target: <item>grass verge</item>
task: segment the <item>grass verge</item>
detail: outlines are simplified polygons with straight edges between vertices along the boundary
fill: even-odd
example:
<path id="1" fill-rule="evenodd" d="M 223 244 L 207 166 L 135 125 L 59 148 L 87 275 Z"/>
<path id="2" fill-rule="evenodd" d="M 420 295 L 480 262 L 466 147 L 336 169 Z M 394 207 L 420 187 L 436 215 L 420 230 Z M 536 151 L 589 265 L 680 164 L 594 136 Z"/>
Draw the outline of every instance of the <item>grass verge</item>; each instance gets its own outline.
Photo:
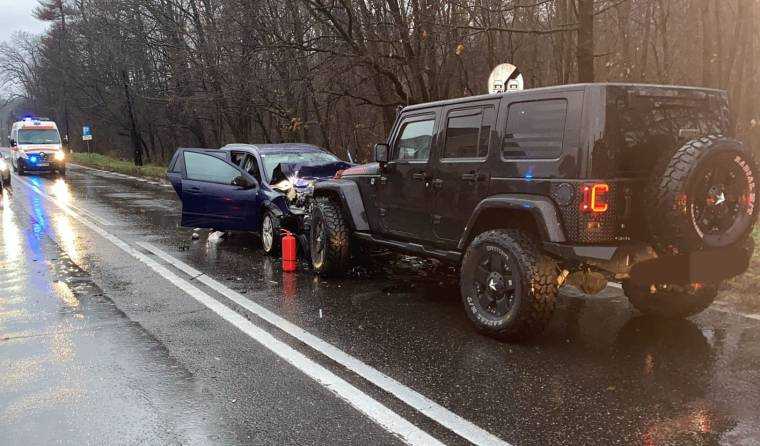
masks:
<path id="1" fill-rule="evenodd" d="M 83 153 L 72 153 L 70 160 L 73 163 L 104 170 L 135 176 L 161 179 L 165 179 L 166 168 L 162 166 L 152 165 L 136 166 L 130 161 L 124 161 L 95 153 L 91 154 Z"/>

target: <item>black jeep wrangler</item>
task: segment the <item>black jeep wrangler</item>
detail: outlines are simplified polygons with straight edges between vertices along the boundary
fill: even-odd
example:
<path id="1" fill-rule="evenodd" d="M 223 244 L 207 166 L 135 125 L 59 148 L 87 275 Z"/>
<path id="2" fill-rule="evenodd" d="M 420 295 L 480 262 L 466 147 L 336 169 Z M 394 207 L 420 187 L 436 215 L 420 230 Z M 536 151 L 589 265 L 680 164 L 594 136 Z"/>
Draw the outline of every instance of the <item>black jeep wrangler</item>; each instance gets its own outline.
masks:
<path id="1" fill-rule="evenodd" d="M 756 217 L 755 167 L 750 150 L 731 136 L 726 92 L 683 87 L 624 84 L 582 84 L 464 98 L 410 106 L 401 110 L 387 143 L 374 146 L 375 163 L 349 168 L 332 180 L 316 184 L 311 212 L 310 251 L 315 272 L 325 275 L 345 273 L 361 244 L 369 243 L 460 265 L 460 289 L 466 312 L 480 332 L 502 339 L 519 339 L 538 333 L 547 325 L 554 309 L 558 287 L 573 277 L 588 292 L 598 292 L 611 280 L 619 281 L 633 306 L 642 312 L 682 318 L 703 311 L 715 299 L 719 282 L 745 272 L 754 248 L 751 235 Z"/>

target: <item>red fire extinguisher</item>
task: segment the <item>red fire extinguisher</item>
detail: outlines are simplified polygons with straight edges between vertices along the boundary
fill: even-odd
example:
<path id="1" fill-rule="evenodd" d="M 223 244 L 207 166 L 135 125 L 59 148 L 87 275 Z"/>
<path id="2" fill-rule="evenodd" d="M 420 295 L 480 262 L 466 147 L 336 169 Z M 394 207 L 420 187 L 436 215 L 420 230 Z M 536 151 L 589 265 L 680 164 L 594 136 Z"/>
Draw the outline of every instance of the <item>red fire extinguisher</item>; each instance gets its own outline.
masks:
<path id="1" fill-rule="evenodd" d="M 281 241 L 282 251 L 282 268 L 284 272 L 294 272 L 297 268 L 297 241 L 295 236 L 290 232 L 284 229 L 282 230 L 283 236 Z"/>

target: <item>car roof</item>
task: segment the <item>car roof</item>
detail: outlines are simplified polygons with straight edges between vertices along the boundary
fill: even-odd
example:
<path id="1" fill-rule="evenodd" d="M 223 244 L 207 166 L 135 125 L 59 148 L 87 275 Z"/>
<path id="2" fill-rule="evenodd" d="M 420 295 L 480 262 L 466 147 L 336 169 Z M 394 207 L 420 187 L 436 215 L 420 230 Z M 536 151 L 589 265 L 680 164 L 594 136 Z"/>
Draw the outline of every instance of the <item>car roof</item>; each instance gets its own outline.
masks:
<path id="1" fill-rule="evenodd" d="M 591 88 L 624 87 L 661 89 L 672 89 L 709 92 L 718 93 L 725 93 L 725 90 L 712 89 L 699 87 L 672 85 L 642 84 L 638 83 L 582 83 L 578 84 L 573 84 L 543 87 L 512 92 L 508 92 L 464 97 L 412 105 L 404 107 L 402 111 L 411 111 L 457 104 L 475 101 L 493 99 L 498 99 L 512 95 L 528 96 L 533 93 L 537 94 L 557 92 L 576 91 L 581 91 Z"/>
<path id="2" fill-rule="evenodd" d="M 233 150 L 237 150 L 250 152 L 269 153 L 296 152 L 326 152 L 324 149 L 310 144 L 300 143 L 259 144 L 250 144 L 234 143 L 232 144 L 228 144 L 219 149 L 228 151 Z"/>

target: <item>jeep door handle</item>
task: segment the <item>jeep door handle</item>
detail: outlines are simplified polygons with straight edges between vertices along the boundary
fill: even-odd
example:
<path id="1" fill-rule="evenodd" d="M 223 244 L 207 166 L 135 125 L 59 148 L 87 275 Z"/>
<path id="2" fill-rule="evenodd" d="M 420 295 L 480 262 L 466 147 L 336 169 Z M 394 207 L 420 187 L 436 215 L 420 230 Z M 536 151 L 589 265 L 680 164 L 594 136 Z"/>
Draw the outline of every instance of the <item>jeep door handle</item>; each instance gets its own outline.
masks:
<path id="1" fill-rule="evenodd" d="M 426 172 L 418 172 L 412 174 L 412 179 L 416 180 L 423 181 L 428 179 L 428 176 Z"/>
<path id="2" fill-rule="evenodd" d="M 474 173 L 468 173 L 462 174 L 461 179 L 466 181 L 470 181 L 474 182 L 478 181 L 485 181 L 486 177 L 486 175 L 481 173 L 477 173 L 473 172 Z"/>
<path id="3" fill-rule="evenodd" d="M 432 182 L 433 187 L 437 189 L 441 189 L 443 186 L 444 182 L 442 179 L 438 178 L 439 179 L 434 179 Z"/>
<path id="4" fill-rule="evenodd" d="M 197 187 L 191 187 L 186 189 L 186 192 L 190 194 L 196 195 L 201 193 L 201 189 Z"/>

